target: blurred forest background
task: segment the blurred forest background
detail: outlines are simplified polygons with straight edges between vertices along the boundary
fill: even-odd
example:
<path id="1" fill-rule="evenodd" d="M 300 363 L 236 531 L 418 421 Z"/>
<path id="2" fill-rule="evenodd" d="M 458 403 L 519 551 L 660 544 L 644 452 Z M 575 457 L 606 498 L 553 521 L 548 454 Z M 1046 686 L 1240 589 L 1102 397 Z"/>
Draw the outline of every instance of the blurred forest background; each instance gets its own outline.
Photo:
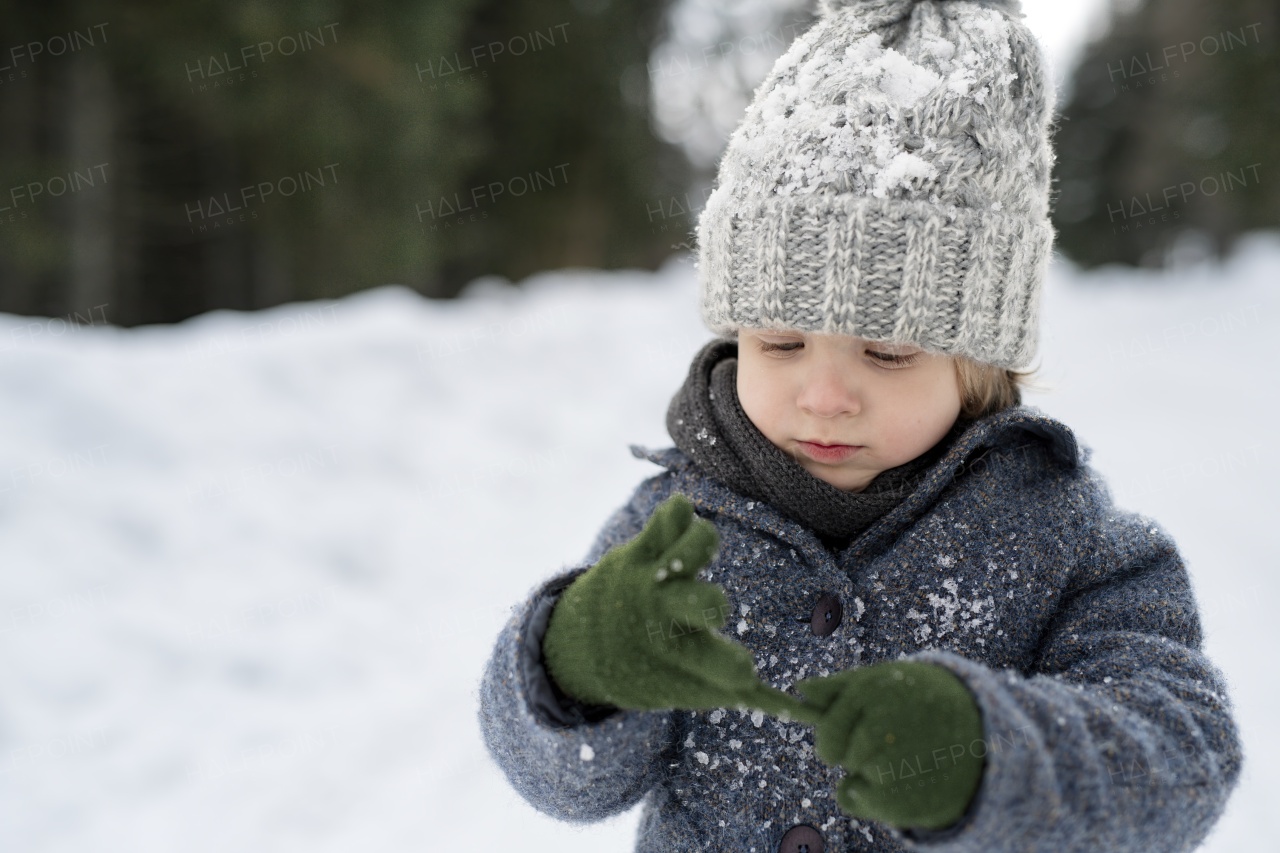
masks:
<path id="1" fill-rule="evenodd" d="M 433 298 L 451 298 L 478 275 L 497 274 L 514 281 L 543 270 L 577 267 L 657 269 L 670 254 L 687 251 L 723 145 L 771 63 L 812 20 L 813 3 L 799 0 L 502 0 L 256 3 L 176 4 L 0 1 L 0 311 L 124 325 L 175 322 L 215 308 L 257 309 L 397 282 Z M 1085 48 L 1059 105 L 1054 212 L 1059 251 L 1085 266 L 1112 263 L 1159 267 L 1227 254 L 1240 233 L 1280 224 L 1280 188 L 1273 176 L 1280 148 L 1280 9 L 1274 0 L 1114 0 L 1108 32 Z"/>

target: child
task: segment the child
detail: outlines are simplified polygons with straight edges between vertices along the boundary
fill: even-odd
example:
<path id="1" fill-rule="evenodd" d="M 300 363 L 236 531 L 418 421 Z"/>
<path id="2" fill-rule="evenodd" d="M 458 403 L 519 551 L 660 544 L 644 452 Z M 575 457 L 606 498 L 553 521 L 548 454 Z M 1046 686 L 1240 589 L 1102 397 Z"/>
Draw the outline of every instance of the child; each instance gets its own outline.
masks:
<path id="1" fill-rule="evenodd" d="M 1176 851 L 1196 848 L 1221 813 L 1240 772 L 1241 752 L 1222 677 L 1201 651 L 1201 625 L 1186 569 L 1169 534 L 1149 517 L 1118 509 L 1070 428 L 1021 401 L 1019 383 L 1036 352 L 1039 297 L 1053 236 L 1047 217 L 1052 99 L 1039 46 L 1021 23 L 1017 0 L 820 0 L 818 20 L 774 66 L 731 140 L 698 227 L 702 319 L 717 336 L 698 352 L 666 415 L 675 448 L 631 451 L 661 466 L 608 521 L 581 564 L 539 585 L 502 630 L 480 686 L 480 722 L 487 747 L 514 787 L 536 808 L 566 821 L 597 821 L 643 802 L 637 851 Z"/>

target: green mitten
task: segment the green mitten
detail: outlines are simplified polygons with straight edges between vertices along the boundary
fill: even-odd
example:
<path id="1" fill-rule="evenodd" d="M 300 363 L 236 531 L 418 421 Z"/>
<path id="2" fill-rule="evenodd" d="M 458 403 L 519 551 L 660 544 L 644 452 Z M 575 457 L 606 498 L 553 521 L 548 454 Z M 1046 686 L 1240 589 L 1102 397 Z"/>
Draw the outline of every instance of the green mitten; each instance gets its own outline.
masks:
<path id="1" fill-rule="evenodd" d="M 815 752 L 829 765 L 842 767 L 848 772 L 837 788 L 837 802 L 845 812 L 859 818 L 885 822 L 901 828 L 942 829 L 962 818 L 983 776 L 983 758 L 971 750 L 984 736 L 980 711 L 969 689 L 954 675 L 942 666 L 916 661 L 892 661 L 796 682 L 795 686 L 821 715 L 815 726 Z"/>
<path id="2" fill-rule="evenodd" d="M 543 653 L 549 675 L 564 692 L 583 701 L 637 710 L 675 709 L 696 710 L 745 706 L 800 719 L 801 701 L 759 681 L 750 650 L 715 633 L 727 620 L 728 606 L 721 586 L 694 578 L 718 548 L 719 538 L 713 523 L 695 516 L 690 500 L 677 492 L 658 507 L 637 537 L 608 551 L 598 563 L 574 581 L 555 604 L 543 641 Z"/>

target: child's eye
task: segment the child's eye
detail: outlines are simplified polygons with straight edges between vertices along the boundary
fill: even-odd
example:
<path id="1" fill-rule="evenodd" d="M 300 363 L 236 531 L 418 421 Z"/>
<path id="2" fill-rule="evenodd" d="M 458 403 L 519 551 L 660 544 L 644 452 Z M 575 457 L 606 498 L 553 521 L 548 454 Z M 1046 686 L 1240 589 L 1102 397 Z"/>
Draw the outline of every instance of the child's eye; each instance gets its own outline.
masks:
<path id="1" fill-rule="evenodd" d="M 883 363 L 891 364 L 895 367 L 900 367 L 907 366 L 915 362 L 919 357 L 920 353 L 914 353 L 906 356 L 881 353 L 868 350 L 868 355 L 872 356 L 876 361 Z"/>
<path id="2" fill-rule="evenodd" d="M 919 352 L 908 355 L 898 355 L 867 350 L 867 354 L 879 365 L 888 369 L 894 369 L 911 365 L 920 358 Z M 802 342 L 773 343 L 767 341 L 759 340 L 759 348 L 761 352 L 771 352 L 775 351 L 790 352 L 802 346 Z"/>

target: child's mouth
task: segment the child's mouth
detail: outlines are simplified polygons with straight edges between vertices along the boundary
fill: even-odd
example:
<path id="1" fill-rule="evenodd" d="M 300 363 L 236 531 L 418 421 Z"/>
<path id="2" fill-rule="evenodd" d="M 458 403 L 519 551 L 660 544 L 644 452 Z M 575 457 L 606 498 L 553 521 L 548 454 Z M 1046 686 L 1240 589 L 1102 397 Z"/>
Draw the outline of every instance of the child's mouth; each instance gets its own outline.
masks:
<path id="1" fill-rule="evenodd" d="M 861 450 L 864 446 L 842 445 L 826 445 L 799 440 L 798 445 L 805 454 L 816 461 L 825 462 L 841 462 L 851 457 Z"/>

